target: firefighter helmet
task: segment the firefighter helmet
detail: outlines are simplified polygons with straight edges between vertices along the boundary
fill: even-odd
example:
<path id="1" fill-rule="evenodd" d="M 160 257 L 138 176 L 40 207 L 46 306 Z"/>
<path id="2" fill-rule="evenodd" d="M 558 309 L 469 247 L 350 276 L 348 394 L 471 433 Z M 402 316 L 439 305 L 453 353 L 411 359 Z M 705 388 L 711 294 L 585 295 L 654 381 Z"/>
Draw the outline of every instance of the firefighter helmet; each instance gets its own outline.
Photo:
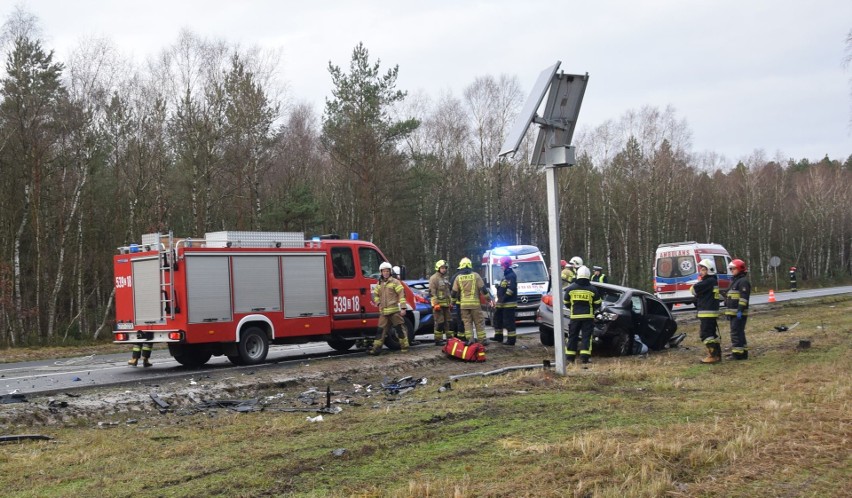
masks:
<path id="1" fill-rule="evenodd" d="M 401 273 L 400 267 L 395 265 L 395 266 L 392 267 L 392 274 L 395 276 L 399 276 Z"/>
<path id="2" fill-rule="evenodd" d="M 791 272 L 795 272 L 796 271 L 796 267 L 794 266 L 790 268 L 790 270 Z"/>
<path id="3" fill-rule="evenodd" d="M 706 268 L 707 270 L 709 275 L 715 275 L 716 273 L 715 263 L 711 260 L 706 258 L 701 260 L 698 264 L 698 266 L 702 266 Z"/>
<path id="4" fill-rule="evenodd" d="M 565 268 L 568 264 L 569 263 L 565 260 L 564 259 L 560 260 L 560 266 L 561 268 Z"/>
<path id="5" fill-rule="evenodd" d="M 589 268 L 585 266 L 580 266 L 577 271 L 577 279 L 590 279 L 591 274 Z"/>
<path id="6" fill-rule="evenodd" d="M 388 270 L 393 271 L 392 265 L 388 262 L 382 262 L 379 267 L 380 272 L 383 270 L 387 269 Z"/>
<path id="7" fill-rule="evenodd" d="M 440 270 L 441 267 L 446 267 L 448 266 L 445 260 L 442 259 L 437 261 L 434 266 L 436 271 Z"/>
<path id="8" fill-rule="evenodd" d="M 584 265 L 583 261 L 580 257 L 577 256 L 573 257 L 569 260 L 569 264 L 573 265 L 576 269 L 577 268 Z"/>
<path id="9" fill-rule="evenodd" d="M 731 269 L 737 268 L 736 269 L 741 272 L 745 272 L 747 271 L 747 267 L 744 261 L 740 259 L 732 259 L 728 266 Z"/>
<path id="10" fill-rule="evenodd" d="M 467 268 L 472 269 L 472 263 L 470 259 L 466 257 L 465 257 L 460 260 L 460 261 L 458 269 L 463 269 Z"/>
<path id="11" fill-rule="evenodd" d="M 512 265 L 512 261 L 511 257 L 507 256 L 505 256 L 500 259 L 500 264 L 504 269 L 509 267 Z"/>

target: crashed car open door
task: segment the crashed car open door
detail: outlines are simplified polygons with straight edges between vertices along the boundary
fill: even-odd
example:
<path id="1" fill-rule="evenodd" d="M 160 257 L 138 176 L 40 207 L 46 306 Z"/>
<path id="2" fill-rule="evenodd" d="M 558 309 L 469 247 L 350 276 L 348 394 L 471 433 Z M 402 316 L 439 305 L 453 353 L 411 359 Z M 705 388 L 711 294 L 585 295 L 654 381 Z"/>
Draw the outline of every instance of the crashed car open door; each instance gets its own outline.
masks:
<path id="1" fill-rule="evenodd" d="M 677 328 L 677 324 L 662 302 L 650 296 L 642 296 L 645 309 L 640 319 L 644 322 L 637 328 L 640 332 L 642 342 L 646 344 L 652 350 L 662 350 L 672 338 Z"/>

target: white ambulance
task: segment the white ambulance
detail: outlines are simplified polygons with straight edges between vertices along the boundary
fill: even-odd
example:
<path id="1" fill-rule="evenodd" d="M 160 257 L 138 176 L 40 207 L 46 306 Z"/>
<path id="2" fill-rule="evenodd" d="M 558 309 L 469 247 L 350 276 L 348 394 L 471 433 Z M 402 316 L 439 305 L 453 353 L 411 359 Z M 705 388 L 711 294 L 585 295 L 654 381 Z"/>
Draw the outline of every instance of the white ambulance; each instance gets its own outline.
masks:
<path id="1" fill-rule="evenodd" d="M 676 304 L 685 303 L 693 303 L 694 297 L 690 291 L 690 287 L 697 282 L 699 277 L 697 263 L 706 258 L 715 263 L 719 286 L 720 290 L 726 290 L 730 285 L 732 276 L 728 272 L 727 267 L 732 258 L 722 245 L 714 243 L 700 243 L 693 241 L 660 244 L 656 251 L 654 270 L 654 294 L 670 308 Z"/>
<path id="2" fill-rule="evenodd" d="M 513 269 L 516 273 L 518 288 L 518 305 L 516 313 L 516 321 L 530 321 L 535 320 L 535 313 L 539 306 L 543 294 L 547 291 L 549 279 L 546 265 L 542 254 L 536 246 L 528 245 L 514 245 L 497 247 L 487 251 L 482 256 L 480 273 L 483 278 L 490 288 L 492 296 L 496 296 L 496 285 L 503 279 L 503 271 L 499 260 L 505 256 L 512 257 Z M 488 321 L 493 317 L 493 310 L 483 305 Z"/>

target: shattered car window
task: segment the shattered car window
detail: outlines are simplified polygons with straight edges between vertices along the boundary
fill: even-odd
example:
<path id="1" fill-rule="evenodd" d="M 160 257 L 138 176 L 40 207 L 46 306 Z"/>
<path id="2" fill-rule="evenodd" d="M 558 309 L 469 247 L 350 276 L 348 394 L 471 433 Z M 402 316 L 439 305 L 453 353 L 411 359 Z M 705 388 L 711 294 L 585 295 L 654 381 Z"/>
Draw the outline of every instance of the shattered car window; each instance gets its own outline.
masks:
<path id="1" fill-rule="evenodd" d="M 632 302 L 632 311 L 637 314 L 642 314 L 643 307 L 641 298 L 638 296 L 632 296 L 631 300 Z"/>
<path id="2" fill-rule="evenodd" d="M 623 294 L 623 293 L 610 290 L 604 290 L 604 294 L 601 300 L 605 303 L 615 303 L 619 301 Z"/>

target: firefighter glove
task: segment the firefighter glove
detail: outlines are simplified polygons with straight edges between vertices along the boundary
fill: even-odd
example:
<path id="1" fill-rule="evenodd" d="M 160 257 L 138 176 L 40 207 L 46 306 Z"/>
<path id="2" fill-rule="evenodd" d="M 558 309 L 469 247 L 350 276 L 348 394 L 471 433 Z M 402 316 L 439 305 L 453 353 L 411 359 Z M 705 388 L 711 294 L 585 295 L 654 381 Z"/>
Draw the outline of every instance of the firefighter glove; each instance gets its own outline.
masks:
<path id="1" fill-rule="evenodd" d="M 435 312 L 439 312 L 441 309 L 442 308 L 440 304 L 437 304 L 433 306 L 434 313 Z"/>
<path id="2" fill-rule="evenodd" d="M 736 315 L 738 319 L 742 319 L 743 318 L 743 314 L 742 310 L 738 310 Z"/>

